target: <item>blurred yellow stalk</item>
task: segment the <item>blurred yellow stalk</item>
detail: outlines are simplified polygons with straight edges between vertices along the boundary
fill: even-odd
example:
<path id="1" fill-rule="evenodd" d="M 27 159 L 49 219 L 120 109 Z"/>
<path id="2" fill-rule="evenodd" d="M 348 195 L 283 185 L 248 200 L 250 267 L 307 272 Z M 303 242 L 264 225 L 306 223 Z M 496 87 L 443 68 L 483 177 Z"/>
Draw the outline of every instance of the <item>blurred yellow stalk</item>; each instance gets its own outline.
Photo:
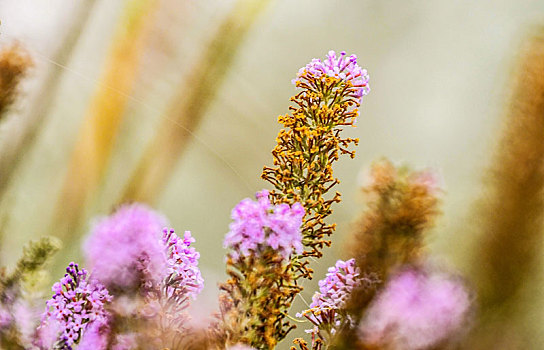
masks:
<path id="1" fill-rule="evenodd" d="M 238 0 L 231 11 L 218 28 L 215 35 L 202 53 L 201 58 L 181 87 L 169 111 L 164 117 L 154 138 L 146 149 L 121 198 L 121 202 L 136 201 L 152 203 L 157 200 L 166 185 L 192 134 L 198 126 L 209 104 L 213 99 L 243 39 L 259 14 L 263 11 L 269 0 Z"/>
<path id="2" fill-rule="evenodd" d="M 77 225 L 86 203 L 92 193 L 98 186 L 109 160 L 118 130 L 120 126 L 130 92 L 136 77 L 140 59 L 151 20 L 158 4 L 158 0 L 128 0 L 123 16 L 114 37 L 101 79 L 98 84 L 98 88 L 92 99 L 77 140 L 59 200 L 55 220 L 55 229 L 60 237 Z M 64 229 L 59 230 L 59 226 Z"/>

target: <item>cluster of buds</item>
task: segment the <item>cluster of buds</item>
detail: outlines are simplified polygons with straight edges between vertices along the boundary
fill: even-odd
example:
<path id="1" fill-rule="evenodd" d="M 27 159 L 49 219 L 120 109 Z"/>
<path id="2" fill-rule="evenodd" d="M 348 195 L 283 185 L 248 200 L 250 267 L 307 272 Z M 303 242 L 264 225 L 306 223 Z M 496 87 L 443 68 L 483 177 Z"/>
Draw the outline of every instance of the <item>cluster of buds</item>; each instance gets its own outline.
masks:
<path id="1" fill-rule="evenodd" d="M 79 268 L 78 264 L 71 262 L 67 268 L 65 276 L 58 282 L 53 285 L 52 290 L 54 294 L 51 299 L 46 302 L 47 309 L 42 318 L 42 323 L 39 328 L 39 332 L 45 328 L 59 331 L 54 346 L 57 349 L 64 349 L 71 350 L 74 344 L 79 342 L 88 327 L 107 324 L 109 315 L 105 308 L 105 304 L 112 301 L 112 298 L 104 287 L 99 283 L 95 281 L 89 281 L 87 271 Z M 43 347 L 48 344 L 36 344 Z"/>
<path id="2" fill-rule="evenodd" d="M 270 203 L 268 190 L 263 190 L 256 194 L 257 202 L 247 198 L 241 201 L 232 211 L 232 217 L 233 221 L 230 225 L 230 230 L 226 236 L 224 246 L 230 249 L 229 257 L 234 261 L 238 261 L 243 256 L 247 257 L 255 253 L 260 254 L 270 248 L 278 252 L 287 261 L 294 250 L 298 254 L 302 253 L 301 234 L 300 229 L 305 212 L 304 208 L 298 203 L 294 203 L 291 207 L 287 204 L 281 204 L 274 206 Z"/>
<path id="3" fill-rule="evenodd" d="M 352 253 L 361 269 L 367 273 L 375 273 L 380 280 L 385 281 L 390 273 L 400 266 L 408 264 L 417 264 L 422 255 L 424 234 L 428 229 L 432 227 L 439 212 L 440 196 L 441 190 L 439 176 L 431 170 L 414 171 L 406 167 L 396 167 L 389 160 L 383 159 L 374 163 L 364 180 L 363 191 L 367 197 L 368 209 L 362 217 L 359 222 L 350 246 Z M 358 309 L 364 308 L 363 302 L 353 306 Z M 361 302 L 364 298 L 358 298 Z"/>
<path id="4" fill-rule="evenodd" d="M 302 312 L 297 314 L 297 317 L 304 317 L 313 324 L 313 327 L 305 332 L 312 334 L 312 344 L 316 344 L 316 339 L 320 339 L 320 343 L 331 344 L 331 338 L 343 327 L 351 325 L 351 320 L 344 307 L 353 290 L 361 284 L 360 272 L 355 263 L 355 259 L 351 259 L 347 261 L 338 260 L 334 266 L 329 268 L 327 273 L 325 279 L 319 281 L 319 291 L 314 294 L 310 308 Z"/>
<path id="5" fill-rule="evenodd" d="M 164 228 L 162 241 L 166 250 L 166 257 L 168 274 L 164 281 L 164 285 L 166 289 L 166 295 L 176 295 L 183 294 L 184 297 L 191 297 L 194 299 L 203 290 L 204 282 L 200 270 L 198 267 L 198 261 L 201 255 L 190 245 L 196 241 L 191 235 L 191 231 L 185 231 L 183 238 L 178 237 L 173 229 L 168 229 Z"/>
<path id="6" fill-rule="evenodd" d="M 199 253 L 191 245 L 195 240 L 189 231 L 185 231 L 183 238 L 178 237 L 173 229 L 164 228 L 161 242 L 164 246 L 166 257 L 166 269 L 167 274 L 163 281 L 147 292 L 145 298 L 147 317 L 152 319 L 155 328 L 162 336 L 163 340 L 169 337 L 176 338 L 181 330 L 186 329 L 188 316 L 186 309 L 188 308 L 190 298 L 194 299 L 203 290 L 204 282 L 198 265 Z"/>

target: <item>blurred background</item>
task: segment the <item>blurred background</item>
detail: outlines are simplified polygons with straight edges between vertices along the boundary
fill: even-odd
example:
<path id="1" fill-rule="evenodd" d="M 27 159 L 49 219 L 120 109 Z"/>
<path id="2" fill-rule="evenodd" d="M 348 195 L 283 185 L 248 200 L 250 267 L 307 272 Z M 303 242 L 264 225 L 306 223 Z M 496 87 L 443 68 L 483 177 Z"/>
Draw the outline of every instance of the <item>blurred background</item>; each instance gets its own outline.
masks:
<path id="1" fill-rule="evenodd" d="M 94 0 L 0 0 L 0 46 L 19 40 L 35 61 L 23 85 L 22 95 L 0 126 L 0 201 L 1 263 L 10 266 L 16 261 L 25 242 L 44 235 L 59 236 L 65 243 L 53 266 L 52 279 L 58 279 L 69 260 L 84 261 L 80 248 L 96 216 L 106 215 L 123 200 L 143 200 L 165 214 L 176 231 L 191 230 L 201 255 L 200 265 L 207 285 L 198 302 L 206 312 L 214 309 L 217 292 L 216 283 L 224 279 L 223 236 L 228 230 L 231 208 L 242 199 L 269 185 L 259 178 L 263 165 L 269 165 L 278 130 L 277 116 L 288 112 L 289 98 L 296 93 L 291 82 L 299 68 L 315 57 L 322 58 L 330 49 L 358 55 L 360 65 L 369 70 L 372 91 L 364 100 L 356 128 L 344 132 L 360 139 L 355 160 L 341 159 L 335 169 L 343 199 L 332 216 L 338 224 L 333 246 L 316 265 L 316 279 L 307 285 L 303 295 L 308 301 L 326 268 L 343 256 L 343 248 L 352 223 L 365 207 L 359 187 L 364 169 L 381 156 L 419 168 L 433 167 L 441 173 L 445 189 L 442 216 L 428 243 L 436 258 L 464 272 L 469 270 L 475 248 L 469 217 L 480 194 L 496 141 L 519 44 L 531 26 L 544 22 L 544 2 L 533 0 L 468 1 L 274 0 L 134 0 L 116 1 Z M 544 344 L 544 335 L 537 327 L 544 322 L 544 279 L 536 273 L 526 293 L 532 306 L 525 316 L 537 344 Z M 301 299 L 294 308 L 304 308 Z"/>

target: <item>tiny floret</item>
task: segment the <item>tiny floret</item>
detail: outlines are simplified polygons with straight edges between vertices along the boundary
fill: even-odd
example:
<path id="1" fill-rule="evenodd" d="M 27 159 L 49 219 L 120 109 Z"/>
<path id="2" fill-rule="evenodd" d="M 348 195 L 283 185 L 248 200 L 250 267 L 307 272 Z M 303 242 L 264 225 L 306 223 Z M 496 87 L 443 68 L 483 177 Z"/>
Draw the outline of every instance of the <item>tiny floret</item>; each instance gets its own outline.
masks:
<path id="1" fill-rule="evenodd" d="M 355 88 L 353 95 L 360 100 L 370 92 L 369 81 L 369 76 L 366 69 L 361 68 L 357 63 L 357 56 L 353 55 L 347 56 L 346 52 L 342 51 L 338 57 L 334 51 L 330 50 L 324 61 L 315 58 L 298 72 L 297 78 L 292 81 L 297 86 L 305 81 L 303 80 L 329 77 L 338 79 L 348 83 Z"/>

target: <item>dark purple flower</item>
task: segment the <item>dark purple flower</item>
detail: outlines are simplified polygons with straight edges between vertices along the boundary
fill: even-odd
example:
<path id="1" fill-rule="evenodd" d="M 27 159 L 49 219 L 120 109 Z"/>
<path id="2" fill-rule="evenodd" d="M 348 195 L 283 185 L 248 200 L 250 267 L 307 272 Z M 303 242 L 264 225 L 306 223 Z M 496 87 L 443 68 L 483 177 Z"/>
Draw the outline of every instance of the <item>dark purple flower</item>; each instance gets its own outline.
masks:
<path id="1" fill-rule="evenodd" d="M 97 281 L 88 279 L 87 270 L 79 269 L 78 265 L 72 262 L 67 268 L 67 272 L 60 282 L 55 283 L 52 289 L 55 294 L 46 303 L 47 307 L 46 311 L 42 316 L 42 322 L 38 329 L 39 339 L 36 339 L 36 345 L 40 347 L 48 347 L 54 344 L 47 344 L 51 339 L 47 339 L 47 334 L 56 333 L 54 348 L 71 349 L 73 345 L 78 343 L 88 327 L 93 329 L 107 323 L 109 316 L 103 305 L 113 299 L 104 287 Z"/>

